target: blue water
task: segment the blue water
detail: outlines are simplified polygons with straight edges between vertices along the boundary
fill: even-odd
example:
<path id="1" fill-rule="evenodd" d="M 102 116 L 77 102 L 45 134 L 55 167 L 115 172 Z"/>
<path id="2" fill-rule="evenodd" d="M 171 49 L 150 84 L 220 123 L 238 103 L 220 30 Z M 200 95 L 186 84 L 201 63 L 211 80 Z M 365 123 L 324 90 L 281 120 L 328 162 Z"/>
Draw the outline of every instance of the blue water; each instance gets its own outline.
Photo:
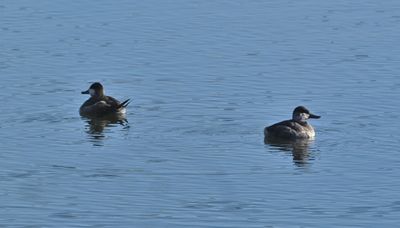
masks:
<path id="1" fill-rule="evenodd" d="M 127 1 L 22 1 L 2 0 L 0 4 L 0 69 L 2 106 L 0 122 L 0 227 L 396 227 L 400 220 L 400 159 L 398 146 L 400 78 L 399 74 L 400 52 L 400 2 L 392 0 L 384 1 L 226 1 Z M 315 141 L 305 145 L 284 146 L 263 144 L 263 127 L 288 118 L 297 105 L 304 105 L 323 118 L 311 121 L 317 133 Z M 127 115 L 128 124 L 106 123 L 95 128 L 78 114 L 79 106 L 89 97 L 79 94 L 95 81 L 103 82 L 107 94 L 121 100 L 132 98 Z"/>

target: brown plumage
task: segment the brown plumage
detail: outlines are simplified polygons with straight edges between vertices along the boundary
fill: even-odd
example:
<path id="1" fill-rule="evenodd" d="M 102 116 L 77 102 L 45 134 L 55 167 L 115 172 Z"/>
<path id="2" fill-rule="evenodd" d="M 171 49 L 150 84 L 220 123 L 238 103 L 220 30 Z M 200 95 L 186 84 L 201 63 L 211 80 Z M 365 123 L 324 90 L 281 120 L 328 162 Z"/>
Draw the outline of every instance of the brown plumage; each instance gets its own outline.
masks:
<path id="1" fill-rule="evenodd" d="M 121 103 L 116 99 L 112 97 L 105 95 L 103 87 L 100 83 L 96 82 L 97 83 L 93 83 L 87 91 L 82 92 L 82 94 L 89 94 L 92 96 L 88 100 L 83 103 L 79 110 L 80 115 L 88 117 L 101 117 L 113 114 L 121 114 L 125 113 L 126 109 L 125 109 L 131 100 L 129 98 Z"/>
<path id="2" fill-rule="evenodd" d="M 277 123 L 265 128 L 264 131 L 265 138 L 274 139 L 286 139 L 290 140 L 295 139 L 311 139 L 315 137 L 315 132 L 312 126 L 307 123 L 307 119 L 311 118 L 315 118 L 317 119 L 321 117 L 310 113 L 306 108 L 302 106 L 298 106 L 293 112 L 292 118 L 291 120 L 287 120 Z"/>

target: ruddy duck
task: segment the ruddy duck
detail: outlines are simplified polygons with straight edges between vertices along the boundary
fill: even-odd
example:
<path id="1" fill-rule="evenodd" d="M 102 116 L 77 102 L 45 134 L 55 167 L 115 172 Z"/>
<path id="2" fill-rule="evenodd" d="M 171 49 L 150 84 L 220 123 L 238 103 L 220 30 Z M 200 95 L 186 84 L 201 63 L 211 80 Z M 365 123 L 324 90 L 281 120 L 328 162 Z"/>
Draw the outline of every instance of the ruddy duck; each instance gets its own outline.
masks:
<path id="1" fill-rule="evenodd" d="M 308 139 L 313 139 L 315 136 L 315 132 L 312 126 L 307 123 L 307 119 L 312 118 L 317 119 L 321 117 L 310 113 L 308 109 L 303 106 L 299 106 L 294 109 L 293 114 L 291 120 L 286 120 L 275 124 L 265 128 L 264 131 L 265 139 L 277 139 L 285 140 Z"/>
<path id="2" fill-rule="evenodd" d="M 103 87 L 99 82 L 94 82 L 87 91 L 83 91 L 82 94 L 90 94 L 91 97 L 83 103 L 79 110 L 80 116 L 91 117 L 102 117 L 114 114 L 123 114 L 126 112 L 126 108 L 130 101 L 130 98 L 122 102 L 122 103 L 112 97 L 105 95 Z"/>

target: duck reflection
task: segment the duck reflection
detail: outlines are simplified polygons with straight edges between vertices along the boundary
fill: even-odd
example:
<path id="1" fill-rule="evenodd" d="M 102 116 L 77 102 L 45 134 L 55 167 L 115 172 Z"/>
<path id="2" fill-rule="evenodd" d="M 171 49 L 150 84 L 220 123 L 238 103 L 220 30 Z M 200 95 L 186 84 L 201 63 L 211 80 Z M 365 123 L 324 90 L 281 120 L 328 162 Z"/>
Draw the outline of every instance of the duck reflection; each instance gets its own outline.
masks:
<path id="1" fill-rule="evenodd" d="M 104 133 L 107 128 L 114 127 L 119 125 L 123 127 L 124 129 L 129 128 L 128 122 L 126 118 L 125 114 L 117 113 L 119 114 L 114 114 L 101 117 L 91 118 L 86 117 L 82 117 L 86 122 L 87 124 L 85 126 L 86 130 L 85 130 L 87 134 L 88 134 L 91 141 L 96 146 L 103 146 L 102 142 L 105 138 L 106 137 Z"/>
<path id="2" fill-rule="evenodd" d="M 308 139 L 287 140 L 277 139 L 265 137 L 264 142 L 266 144 L 280 151 L 285 152 L 290 152 L 292 155 L 293 159 L 293 163 L 297 166 L 303 167 L 309 164 L 309 160 L 313 160 L 313 156 L 311 152 L 310 154 L 309 148 L 313 141 Z"/>

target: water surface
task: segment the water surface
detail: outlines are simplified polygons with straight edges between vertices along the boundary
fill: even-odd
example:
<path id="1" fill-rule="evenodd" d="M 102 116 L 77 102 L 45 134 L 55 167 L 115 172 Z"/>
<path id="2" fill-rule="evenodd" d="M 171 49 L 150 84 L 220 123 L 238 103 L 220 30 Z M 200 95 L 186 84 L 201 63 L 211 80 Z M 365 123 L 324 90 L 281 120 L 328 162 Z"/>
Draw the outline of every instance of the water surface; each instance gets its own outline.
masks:
<path id="1" fill-rule="evenodd" d="M 0 2 L 0 67 L 2 106 L 0 118 L 0 226 L 11 227 L 320 227 L 396 227 L 400 214 L 398 138 L 400 81 L 399 77 L 400 3 L 396 1 L 250 1 L 78 1 L 5 1 Z M 95 129 L 91 122 L 78 116 L 78 107 L 88 98 L 79 93 L 95 81 L 102 81 L 107 93 L 121 100 L 133 98 L 127 114 L 128 124 L 103 123 Z M 293 107 L 304 105 L 323 118 L 312 121 L 317 133 L 316 140 L 305 145 L 265 145 L 263 141 L 263 127 L 290 117 Z"/>

